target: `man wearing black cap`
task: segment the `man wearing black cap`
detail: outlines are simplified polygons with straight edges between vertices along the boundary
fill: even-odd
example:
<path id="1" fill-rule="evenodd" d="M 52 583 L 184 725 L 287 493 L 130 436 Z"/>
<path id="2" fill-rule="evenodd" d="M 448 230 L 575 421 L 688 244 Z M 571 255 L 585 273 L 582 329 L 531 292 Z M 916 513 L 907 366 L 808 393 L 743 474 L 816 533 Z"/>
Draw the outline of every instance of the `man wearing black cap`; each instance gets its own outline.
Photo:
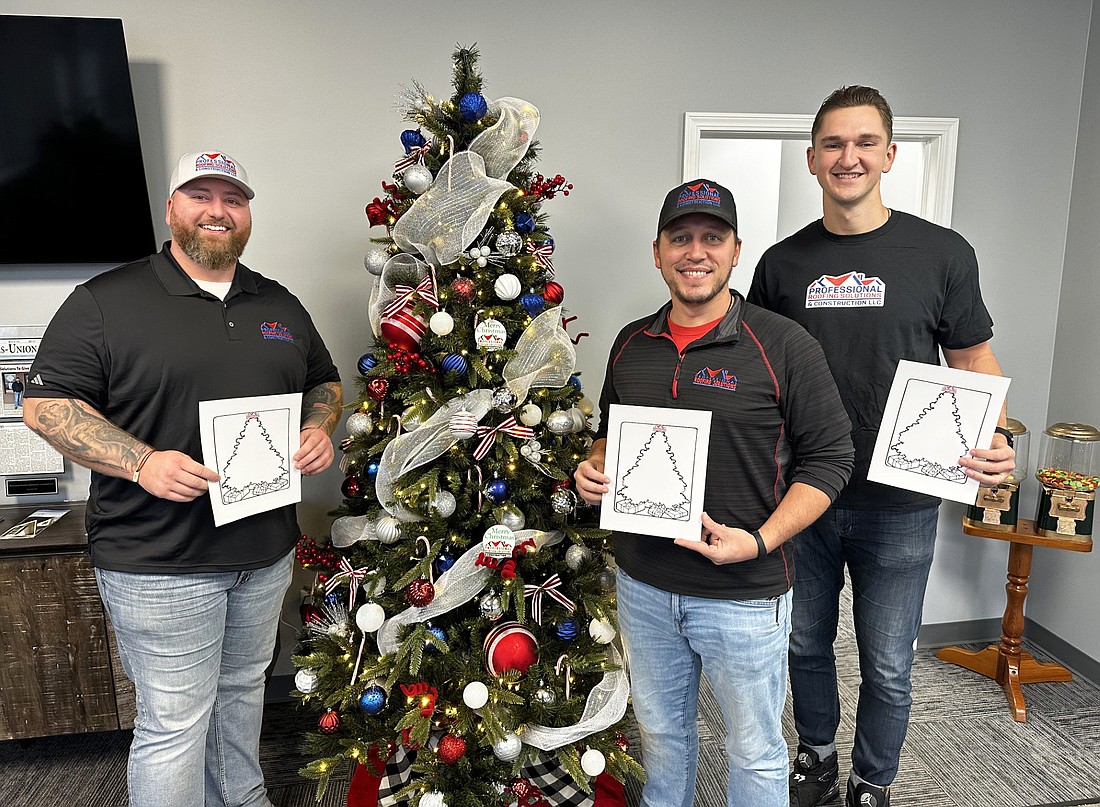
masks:
<path id="1" fill-rule="evenodd" d="M 647 778 L 641 802 L 651 807 L 692 804 L 697 756 L 696 709 L 700 671 L 706 671 L 724 715 L 729 761 L 728 804 L 749 807 L 787 806 L 787 754 L 780 723 L 784 701 L 793 562 L 785 541 L 820 515 L 845 485 L 853 463 L 849 423 L 819 345 L 796 323 L 749 304 L 727 284 L 740 252 L 735 204 L 729 190 L 704 178 L 675 188 L 667 196 L 659 218 L 653 256 L 672 297 L 659 311 L 623 327 L 612 346 L 600 403 L 601 427 L 588 458 L 578 466 L 575 477 L 578 492 L 589 504 L 599 504 L 611 481 L 603 472 L 610 404 L 703 410 L 713 413 L 699 542 L 615 532 L 619 623 L 628 656 L 634 708 L 640 725 Z"/>
<path id="2" fill-rule="evenodd" d="M 300 448 L 284 460 L 308 476 L 329 467 L 335 455 L 330 437 L 340 418 L 341 390 L 338 373 L 305 308 L 287 289 L 238 262 L 250 235 L 253 191 L 243 167 L 221 151 L 185 154 L 173 171 L 165 213 L 173 237 L 160 253 L 94 277 L 74 290 L 49 325 L 28 376 L 23 420 L 65 456 L 93 471 L 87 511 L 87 531 L 99 589 L 116 634 L 122 665 L 135 686 L 137 714 L 128 767 L 130 804 L 169 807 L 221 804 L 230 807 L 270 807 L 258 759 L 265 671 L 271 660 L 283 598 L 290 581 L 298 529 L 292 504 L 215 527 L 207 487 L 219 474 L 201 463 L 199 401 L 302 392 Z"/>

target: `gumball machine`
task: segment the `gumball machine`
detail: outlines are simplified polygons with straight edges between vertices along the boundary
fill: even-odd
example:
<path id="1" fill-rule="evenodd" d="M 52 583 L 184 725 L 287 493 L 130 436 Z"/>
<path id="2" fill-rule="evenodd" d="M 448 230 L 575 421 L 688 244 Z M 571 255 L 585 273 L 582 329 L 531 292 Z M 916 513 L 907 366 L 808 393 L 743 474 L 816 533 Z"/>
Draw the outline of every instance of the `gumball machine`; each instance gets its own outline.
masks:
<path id="1" fill-rule="evenodd" d="M 1018 520 L 1021 481 L 1028 475 L 1028 464 L 1030 435 L 1025 426 L 1020 421 L 1011 418 L 1007 419 L 1007 429 L 1012 435 L 1012 442 L 1016 455 L 1015 460 L 1016 466 L 1004 482 L 993 488 L 980 488 L 975 503 L 967 508 L 965 523 L 970 526 L 1000 531 L 1010 531 L 1016 528 Z"/>
<path id="2" fill-rule="evenodd" d="M 1041 436 L 1037 465 L 1036 476 L 1042 487 L 1036 519 L 1036 530 L 1039 534 L 1050 537 L 1092 536 L 1096 488 L 1100 481 L 1100 431 L 1088 424 L 1058 422 L 1048 427 Z"/>

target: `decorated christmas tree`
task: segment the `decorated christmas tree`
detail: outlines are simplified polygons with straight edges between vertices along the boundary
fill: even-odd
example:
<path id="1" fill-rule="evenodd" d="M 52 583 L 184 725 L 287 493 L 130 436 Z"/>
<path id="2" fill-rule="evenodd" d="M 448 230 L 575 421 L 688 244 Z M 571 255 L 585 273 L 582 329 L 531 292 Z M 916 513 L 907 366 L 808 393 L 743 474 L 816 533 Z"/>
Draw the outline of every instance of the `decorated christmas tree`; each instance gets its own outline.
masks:
<path id="1" fill-rule="evenodd" d="M 326 543 L 303 539 L 298 559 L 317 576 L 303 610 L 306 626 L 295 660 L 298 697 L 318 714 L 318 730 L 306 739 L 314 760 L 302 772 L 323 787 L 341 764 L 359 762 L 352 788 L 365 776 L 378 789 L 377 804 L 462 807 L 598 804 L 611 779 L 643 774 L 628 752 L 625 732 L 628 683 L 615 639 L 614 577 L 607 567 L 608 535 L 579 519 L 570 474 L 590 448 L 592 402 L 583 394 L 552 259 L 554 246 L 541 205 L 573 187 L 533 171 L 539 111 L 525 100 L 509 97 L 486 101 L 474 48 L 454 52 L 453 96 L 439 102 L 417 83 L 404 94 L 410 127 L 399 136 L 404 153 L 366 212 L 372 226 L 386 227 L 364 259 L 374 283 L 368 311 L 374 345 L 359 359 L 360 393 L 347 422 L 342 506 Z M 374 789 L 349 796 L 349 803 L 374 804 Z"/>

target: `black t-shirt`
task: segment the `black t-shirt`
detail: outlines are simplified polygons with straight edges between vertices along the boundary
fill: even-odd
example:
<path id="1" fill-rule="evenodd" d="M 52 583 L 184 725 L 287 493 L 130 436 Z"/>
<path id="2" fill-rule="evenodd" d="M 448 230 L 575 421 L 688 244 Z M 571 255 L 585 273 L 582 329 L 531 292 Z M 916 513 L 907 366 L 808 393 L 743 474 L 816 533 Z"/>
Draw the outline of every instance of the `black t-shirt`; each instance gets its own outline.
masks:
<path id="1" fill-rule="evenodd" d="M 225 302 L 198 287 L 172 259 L 166 245 L 163 251 L 147 259 L 111 270 L 77 286 L 50 323 L 29 373 L 27 397 L 72 398 L 86 402 L 118 426 L 159 450 L 175 449 L 203 462 L 199 432 L 198 401 L 303 392 L 340 377 L 309 315 L 298 300 L 281 285 L 239 264 Z M 294 506 L 287 506 L 215 528 L 208 495 L 183 504 L 154 497 L 132 481 L 93 472 L 86 517 L 93 563 L 98 567 L 117 571 L 164 573 L 224 571 L 265 567 L 284 555 L 299 537 Z"/>
<path id="2" fill-rule="evenodd" d="M 758 263 L 747 300 L 798 321 L 822 346 L 852 424 L 857 463 L 850 482 L 836 502 L 837 507 L 856 509 L 915 509 L 938 505 L 937 498 L 867 481 L 870 460 L 898 361 L 902 359 L 939 365 L 940 348 L 963 349 L 988 341 L 992 336 L 992 321 L 981 297 L 976 256 L 971 246 L 957 233 L 903 212 L 892 211 L 886 224 L 865 234 L 842 236 L 828 232 L 820 219 L 768 249 Z"/>

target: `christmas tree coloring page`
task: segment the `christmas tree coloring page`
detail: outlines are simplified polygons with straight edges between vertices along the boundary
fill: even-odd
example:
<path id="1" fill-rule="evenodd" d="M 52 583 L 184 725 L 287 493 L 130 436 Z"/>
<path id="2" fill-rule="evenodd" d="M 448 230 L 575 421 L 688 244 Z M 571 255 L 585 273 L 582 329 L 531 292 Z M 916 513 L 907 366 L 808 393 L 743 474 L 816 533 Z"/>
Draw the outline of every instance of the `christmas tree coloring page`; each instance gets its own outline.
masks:
<path id="1" fill-rule="evenodd" d="M 293 468 L 291 457 L 299 446 L 301 394 L 292 394 L 200 402 L 200 429 L 203 440 L 204 464 L 216 471 L 221 478 L 210 486 L 211 503 L 217 527 L 250 515 L 300 501 L 300 472 Z"/>
<path id="2" fill-rule="evenodd" d="M 899 366 L 880 428 L 868 479 L 965 503 L 973 503 L 979 485 L 964 474 L 957 461 L 975 448 L 988 448 L 1009 383 L 1008 379 L 949 368 L 904 361 Z"/>
<path id="3" fill-rule="evenodd" d="M 601 527 L 674 538 L 699 539 L 710 425 L 710 412 L 611 405 L 605 471 L 612 481 L 601 510 Z"/>

